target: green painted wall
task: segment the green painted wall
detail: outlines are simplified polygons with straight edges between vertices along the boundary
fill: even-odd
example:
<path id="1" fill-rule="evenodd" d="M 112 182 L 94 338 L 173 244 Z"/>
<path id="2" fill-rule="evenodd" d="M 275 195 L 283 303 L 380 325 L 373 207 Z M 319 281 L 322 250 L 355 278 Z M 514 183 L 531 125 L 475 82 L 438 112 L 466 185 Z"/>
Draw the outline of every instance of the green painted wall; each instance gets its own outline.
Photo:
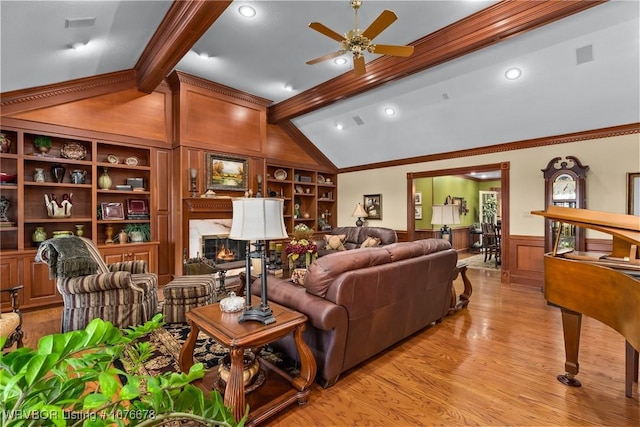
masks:
<path id="1" fill-rule="evenodd" d="M 468 226 L 479 222 L 479 191 L 484 191 L 494 188 L 500 188 L 500 180 L 480 182 L 457 176 L 444 176 L 440 177 L 419 178 L 414 181 L 416 193 L 422 193 L 422 219 L 414 221 L 416 230 L 425 229 L 439 229 L 441 226 L 432 226 L 430 222 L 432 212 L 431 205 L 444 205 L 448 196 L 455 197 L 462 197 L 467 203 L 468 214 L 460 216 L 461 226 Z"/>

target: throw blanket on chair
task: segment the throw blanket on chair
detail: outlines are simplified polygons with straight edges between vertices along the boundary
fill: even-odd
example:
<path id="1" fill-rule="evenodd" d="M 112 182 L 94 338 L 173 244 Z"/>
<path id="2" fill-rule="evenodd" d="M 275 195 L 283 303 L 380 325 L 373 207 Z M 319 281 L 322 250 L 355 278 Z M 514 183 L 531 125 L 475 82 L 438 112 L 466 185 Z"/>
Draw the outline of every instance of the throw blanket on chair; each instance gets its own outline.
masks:
<path id="1" fill-rule="evenodd" d="M 35 260 L 38 262 L 47 262 L 49 267 L 50 277 L 52 279 L 60 277 L 62 278 L 83 276 L 95 274 L 98 270 L 98 264 L 92 256 L 82 239 L 73 236 L 48 239 L 40 244 Z"/>

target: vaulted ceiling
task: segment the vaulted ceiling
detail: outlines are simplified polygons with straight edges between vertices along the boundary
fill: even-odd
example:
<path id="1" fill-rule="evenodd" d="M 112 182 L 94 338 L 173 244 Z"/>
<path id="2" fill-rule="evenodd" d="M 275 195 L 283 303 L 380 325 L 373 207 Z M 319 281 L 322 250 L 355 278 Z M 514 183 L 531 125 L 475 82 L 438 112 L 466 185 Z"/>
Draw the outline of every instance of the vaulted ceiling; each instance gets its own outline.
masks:
<path id="1" fill-rule="evenodd" d="M 325 1 L 40 1 L 0 1 L 1 22 L 0 87 L 3 108 L 16 108 L 8 102 L 14 97 L 37 94 L 44 87 L 99 75 L 133 70 L 138 90 L 150 93 L 171 71 L 177 70 L 271 100 L 269 122 L 296 126 L 336 167 L 346 169 L 365 165 L 640 122 L 640 3 L 635 1 L 385 1 L 365 0 L 358 13 L 358 26 L 364 30 L 385 8 L 394 11 L 399 18 L 374 39 L 380 44 L 415 45 L 415 52 L 409 59 L 366 54 L 367 74 L 356 76 L 349 55 L 345 66 L 331 60 L 308 66 L 306 61 L 340 49 L 339 43 L 307 27 L 310 22 L 318 21 L 341 35 L 354 27 L 354 14 L 347 0 Z M 241 5 L 252 5 L 257 15 L 244 19 L 237 11 Z M 506 69 L 517 67 L 523 72 L 518 80 L 505 79 Z M 87 44 L 80 51 L 69 48 L 78 42 Z M 387 107 L 395 110 L 393 115 L 384 114 Z"/>

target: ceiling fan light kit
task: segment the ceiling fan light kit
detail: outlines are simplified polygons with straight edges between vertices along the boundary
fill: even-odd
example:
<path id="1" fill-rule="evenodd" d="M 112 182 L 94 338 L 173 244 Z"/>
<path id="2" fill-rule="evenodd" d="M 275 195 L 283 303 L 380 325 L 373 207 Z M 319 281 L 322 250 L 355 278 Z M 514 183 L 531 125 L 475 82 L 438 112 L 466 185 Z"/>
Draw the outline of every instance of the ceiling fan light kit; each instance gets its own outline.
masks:
<path id="1" fill-rule="evenodd" d="M 394 12 L 385 9 L 374 21 L 368 28 L 363 31 L 358 28 L 357 17 L 358 10 L 362 4 L 362 0 L 350 0 L 350 4 L 355 12 L 354 28 L 348 31 L 342 36 L 319 22 L 313 22 L 309 24 L 309 27 L 341 43 L 341 49 L 335 52 L 327 54 L 307 62 L 307 64 L 314 64 L 338 57 L 346 53 L 352 53 L 355 75 L 363 75 L 366 71 L 364 52 L 375 54 L 405 57 L 413 55 L 414 46 L 404 46 L 373 44 L 372 40 L 390 25 L 398 19 Z"/>

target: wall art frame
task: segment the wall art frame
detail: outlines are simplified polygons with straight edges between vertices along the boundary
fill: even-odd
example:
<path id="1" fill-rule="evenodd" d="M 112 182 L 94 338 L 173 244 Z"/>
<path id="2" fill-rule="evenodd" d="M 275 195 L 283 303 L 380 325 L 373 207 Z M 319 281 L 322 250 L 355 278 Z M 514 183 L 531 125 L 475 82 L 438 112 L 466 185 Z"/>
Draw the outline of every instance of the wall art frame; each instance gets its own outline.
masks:
<path id="1" fill-rule="evenodd" d="M 247 191 L 248 187 L 248 159 L 243 157 L 231 156 L 214 153 L 205 153 L 206 187 L 207 190 Z"/>
<path id="2" fill-rule="evenodd" d="M 422 194 L 421 192 L 417 192 L 415 193 L 414 194 L 414 204 L 417 205 L 422 205 Z"/>
<path id="3" fill-rule="evenodd" d="M 369 195 L 363 195 L 363 206 L 368 215 L 367 218 L 369 220 L 382 220 L 382 194 L 371 194 Z"/>
<path id="4" fill-rule="evenodd" d="M 640 216 L 640 172 L 635 173 L 627 173 L 627 214 L 632 215 Z"/>
<path id="5" fill-rule="evenodd" d="M 423 210 L 421 205 L 414 207 L 415 211 L 415 217 L 413 217 L 417 220 L 422 220 L 423 218 Z"/>

